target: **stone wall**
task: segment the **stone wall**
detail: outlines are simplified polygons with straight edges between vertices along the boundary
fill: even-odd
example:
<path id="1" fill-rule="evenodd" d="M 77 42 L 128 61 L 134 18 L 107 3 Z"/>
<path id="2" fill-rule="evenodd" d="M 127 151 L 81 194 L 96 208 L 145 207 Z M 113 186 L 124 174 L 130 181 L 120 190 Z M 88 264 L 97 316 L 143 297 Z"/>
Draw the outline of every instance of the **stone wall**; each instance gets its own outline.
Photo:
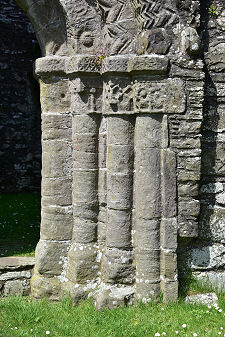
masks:
<path id="1" fill-rule="evenodd" d="M 33 269 L 35 260 L 31 257 L 6 257 L 4 258 L 0 258 L 0 296 L 4 296 L 13 295 L 17 294 L 26 295 L 30 294 L 30 280 L 33 273 Z"/>
<path id="2" fill-rule="evenodd" d="M 191 244 L 180 247 L 183 252 L 182 257 L 183 261 L 186 261 L 187 266 L 192 268 L 196 276 L 207 281 L 208 277 L 212 283 L 220 287 L 225 287 L 225 198 L 225 127 L 225 122 L 224 118 L 225 110 L 224 74 L 225 70 L 225 15 L 224 4 L 220 1 L 213 1 L 213 5 L 215 9 L 215 14 L 211 13 L 212 8 L 210 1 L 201 1 L 201 19 L 200 32 L 203 42 L 203 57 L 205 77 L 204 93 L 202 133 L 201 146 L 202 150 L 201 161 L 201 181 L 199 195 L 201 206 L 201 210 L 199 220 L 199 231 L 198 238 Z"/>
<path id="3" fill-rule="evenodd" d="M 176 300 L 178 293 L 178 278 L 182 265 L 197 272 L 224 271 L 223 218 L 223 127 L 222 116 L 224 95 L 223 78 L 223 45 L 220 41 L 224 23 L 222 6 L 219 0 L 216 6 L 218 13 L 210 15 L 209 3 L 188 0 L 158 1 L 134 0 L 130 1 L 104 0 L 93 1 L 79 0 L 17 0 L 33 23 L 44 56 L 36 61 L 35 72 L 40 84 L 42 113 L 42 142 L 43 154 L 42 183 L 42 214 L 40 240 L 37 246 L 35 272 L 31 281 L 32 295 L 37 298 L 47 296 L 56 299 L 69 291 L 76 304 L 82 297 L 91 296 L 95 298 L 97 308 L 114 307 L 137 300 L 147 303 L 158 298 L 161 289 L 165 302 Z M 183 263 L 177 265 L 177 259 Z"/>
<path id="4" fill-rule="evenodd" d="M 0 110 L 0 159 L 1 163 L 0 178 L 0 192 L 7 192 L 34 191 L 40 191 L 41 148 L 40 141 L 41 137 L 40 122 L 41 110 L 39 102 L 39 87 L 37 82 L 33 76 L 33 64 L 36 58 L 40 56 L 39 46 L 30 22 L 22 10 L 15 4 L 13 0 L 1 0 L 1 14 L 0 18 L 1 26 L 1 45 L 0 68 L 1 97 Z"/>

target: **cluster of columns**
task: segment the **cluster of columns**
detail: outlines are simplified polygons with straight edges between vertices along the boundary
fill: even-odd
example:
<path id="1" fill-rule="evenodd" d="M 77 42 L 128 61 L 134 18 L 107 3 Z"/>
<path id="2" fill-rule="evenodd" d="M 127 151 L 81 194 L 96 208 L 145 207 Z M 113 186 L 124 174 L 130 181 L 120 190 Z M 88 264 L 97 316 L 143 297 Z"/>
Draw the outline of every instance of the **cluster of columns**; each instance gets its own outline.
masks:
<path id="1" fill-rule="evenodd" d="M 36 251 L 37 264 L 36 273 L 47 279 L 58 277 L 63 288 L 81 297 L 92 290 L 96 290 L 103 284 L 107 286 L 132 287 L 135 296 L 146 303 L 152 299 L 157 299 L 161 288 L 165 300 L 176 299 L 177 293 L 176 264 L 176 240 L 177 234 L 176 211 L 176 162 L 175 155 L 168 147 L 168 128 L 166 115 L 153 113 L 133 114 L 130 102 L 130 89 L 114 87 L 114 100 L 108 103 L 105 93 L 108 89 L 108 82 L 113 80 L 113 76 L 108 75 L 106 80 L 94 71 L 92 66 L 92 72 L 81 75 L 77 71 L 65 80 L 50 74 L 49 87 L 46 91 L 46 83 L 41 81 L 42 91 L 43 129 L 42 213 L 41 238 Z M 65 111 L 66 104 L 62 105 L 62 101 L 66 101 L 68 94 L 70 101 L 69 111 Z"/>

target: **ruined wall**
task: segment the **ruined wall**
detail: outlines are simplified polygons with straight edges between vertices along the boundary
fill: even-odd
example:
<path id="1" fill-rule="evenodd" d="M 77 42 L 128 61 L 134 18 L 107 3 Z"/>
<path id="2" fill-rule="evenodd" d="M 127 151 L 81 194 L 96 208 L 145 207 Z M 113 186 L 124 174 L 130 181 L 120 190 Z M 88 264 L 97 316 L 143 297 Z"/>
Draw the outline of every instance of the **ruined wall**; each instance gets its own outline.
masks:
<path id="1" fill-rule="evenodd" d="M 41 140 L 40 120 L 41 110 L 39 100 L 39 87 L 37 82 L 33 77 L 33 64 L 36 58 L 40 57 L 40 50 L 31 24 L 25 14 L 12 0 L 8 1 L 1 0 L 0 4 L 1 10 L 0 23 L 1 21 L 1 32 L 0 81 L 1 85 L 0 120 L 0 160 L 1 164 L 0 177 L 0 188 L 1 192 L 5 192 L 36 191 L 40 190 L 41 148 L 40 138 Z"/>
<path id="2" fill-rule="evenodd" d="M 204 88 L 203 117 L 203 121 L 201 131 L 202 136 L 201 143 L 202 154 L 201 155 L 201 181 L 199 195 L 201 206 L 201 210 L 199 218 L 199 228 L 198 238 L 191 243 L 180 247 L 183 252 L 180 256 L 189 268 L 191 268 L 200 279 L 208 280 L 220 287 L 224 287 L 225 281 L 225 274 L 224 270 L 225 266 L 225 204 L 224 195 L 225 161 L 224 134 L 225 128 L 224 117 L 225 110 L 224 92 L 225 50 L 224 37 L 225 39 L 225 16 L 224 5 L 222 1 L 214 1 L 213 4 L 209 1 L 201 1 L 201 24 L 199 28 L 199 32 L 203 43 L 203 53 L 202 57 L 204 64 L 205 81 Z"/>
<path id="3" fill-rule="evenodd" d="M 44 56 L 36 61 L 35 71 L 40 83 L 41 92 L 43 165 L 42 174 L 42 216 L 40 241 L 37 246 L 35 272 L 31 282 L 32 294 L 36 297 L 48 296 L 57 300 L 65 291 L 71 294 L 75 303 L 86 296 L 95 297 L 97 309 L 106 306 L 111 308 L 140 299 L 145 303 L 158 298 L 161 289 L 165 302 L 176 300 L 178 293 L 178 266 L 192 267 L 199 271 L 205 262 L 196 263 L 196 259 L 202 258 L 207 247 L 219 247 L 220 268 L 223 269 L 224 253 L 220 249 L 220 229 L 209 238 L 204 223 L 214 193 L 207 193 L 208 184 L 218 179 L 218 193 L 222 192 L 222 155 L 215 156 L 215 151 L 211 151 L 215 161 L 208 160 L 209 148 L 219 148 L 220 142 L 215 141 L 215 132 L 208 117 L 215 108 L 222 109 L 223 90 L 220 86 L 223 57 L 218 51 L 219 63 L 213 56 L 214 48 L 207 50 L 208 21 L 214 24 L 209 15 L 209 8 L 198 1 L 125 1 L 103 0 L 94 1 L 78 0 L 46 1 L 18 0 L 35 27 Z M 215 95 L 210 77 L 214 76 L 219 94 Z M 212 27 L 211 32 L 220 39 L 219 30 Z M 223 194 L 218 194 L 217 201 L 220 205 Z M 182 263 L 177 266 L 177 257 Z"/>

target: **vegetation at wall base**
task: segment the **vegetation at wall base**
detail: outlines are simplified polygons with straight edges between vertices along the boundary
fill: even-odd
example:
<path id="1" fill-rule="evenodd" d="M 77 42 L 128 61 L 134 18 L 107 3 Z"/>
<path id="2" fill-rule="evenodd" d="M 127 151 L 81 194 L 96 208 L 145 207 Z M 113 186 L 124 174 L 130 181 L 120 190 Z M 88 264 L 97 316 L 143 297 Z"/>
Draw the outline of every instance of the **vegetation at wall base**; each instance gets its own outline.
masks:
<path id="1" fill-rule="evenodd" d="M 147 306 L 141 304 L 131 307 L 122 308 L 110 311 L 106 309 L 102 312 L 96 311 L 92 302 L 90 299 L 82 302 L 77 307 L 73 307 L 71 299 L 66 298 L 56 303 L 50 302 L 46 299 L 34 301 L 28 297 L 14 296 L 0 299 L 0 337 L 40 337 L 48 335 L 52 337 L 124 337 L 178 336 L 209 336 L 214 337 L 218 335 L 224 336 L 225 332 L 225 294 L 220 294 L 219 299 L 218 308 L 211 306 L 191 304 L 185 304 L 182 299 L 175 303 L 166 305 L 162 303 L 151 303 Z"/>

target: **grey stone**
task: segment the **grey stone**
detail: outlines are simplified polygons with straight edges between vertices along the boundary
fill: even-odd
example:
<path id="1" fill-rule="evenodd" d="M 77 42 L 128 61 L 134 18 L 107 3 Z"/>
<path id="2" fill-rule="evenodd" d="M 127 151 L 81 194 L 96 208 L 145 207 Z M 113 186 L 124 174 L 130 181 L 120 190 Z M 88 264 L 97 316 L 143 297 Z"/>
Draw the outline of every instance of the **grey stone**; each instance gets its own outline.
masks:
<path id="1" fill-rule="evenodd" d="M 150 249 L 154 247 L 154 249 L 160 249 L 160 230 L 159 232 L 160 225 L 159 220 L 151 220 L 137 219 L 135 220 L 134 229 L 134 246 L 137 247 L 141 247 L 144 249 Z"/>
<path id="2" fill-rule="evenodd" d="M 224 291 L 225 287 L 225 272 L 223 271 L 203 271 L 201 272 L 194 272 L 193 275 L 196 279 L 205 285 L 210 285 L 216 289 Z"/>
<path id="3" fill-rule="evenodd" d="M 0 272 L 5 271 L 21 270 L 23 268 L 25 269 L 29 268 L 29 269 L 33 267 L 35 262 L 35 259 L 32 257 L 3 257 L 1 258 L 0 259 Z"/>
<path id="4" fill-rule="evenodd" d="M 107 216 L 106 242 L 107 246 L 107 247 L 116 248 L 126 248 L 130 247 L 131 243 L 131 212 L 129 211 L 118 210 L 112 209 L 108 209 Z"/>
<path id="5" fill-rule="evenodd" d="M 218 298 L 216 294 L 217 293 L 204 293 L 206 294 L 202 294 L 190 295 L 185 298 L 185 303 L 187 304 L 191 303 L 192 304 L 200 304 L 211 305 L 216 304 L 216 306 L 218 302 Z"/>
<path id="6" fill-rule="evenodd" d="M 161 148 L 162 144 L 162 117 L 161 115 L 157 115 L 151 114 L 153 115 L 141 115 L 137 117 L 135 128 L 136 135 L 137 135 L 135 139 L 135 146 L 138 148 Z"/>
<path id="7" fill-rule="evenodd" d="M 202 193 L 208 193 L 206 194 L 211 193 L 209 194 L 213 193 L 217 193 L 225 191 L 224 190 L 223 184 L 219 182 L 215 183 L 210 183 L 202 185 L 200 191 Z"/>
<path id="8" fill-rule="evenodd" d="M 122 284 L 132 284 L 134 280 L 135 276 L 135 267 L 133 263 L 133 252 L 128 250 L 112 248 L 108 248 L 103 256 L 102 265 L 103 280 L 108 283 L 115 284 L 117 283 Z"/>
<path id="9" fill-rule="evenodd" d="M 176 218 L 173 218 L 169 219 L 163 219 L 161 220 L 160 229 L 160 242 L 163 249 L 176 251 L 177 247 L 177 243 L 178 227 L 177 220 Z"/>
<path id="10" fill-rule="evenodd" d="M 136 168 L 135 191 L 135 196 L 136 214 L 137 218 L 149 219 L 156 218 L 160 217 L 161 211 L 161 205 L 160 186 L 161 178 L 159 174 L 160 162 L 160 150 L 156 149 L 140 149 L 136 148 Z"/>
<path id="11" fill-rule="evenodd" d="M 176 175 L 176 156 L 174 152 L 169 149 L 163 149 L 161 152 L 161 176 L 162 174 L 161 183 L 162 206 L 162 213 L 163 217 L 168 218 L 170 218 L 176 216 L 177 209 L 176 200 L 177 196 Z"/>
<path id="12" fill-rule="evenodd" d="M 202 205 L 201 218 L 200 216 L 199 225 L 199 234 L 200 238 L 207 240 L 210 240 L 216 242 L 225 243 L 225 211 L 223 207 L 214 206 L 209 204 L 210 205 Z"/>
<path id="13" fill-rule="evenodd" d="M 68 256 L 68 264 L 67 266 L 66 277 L 75 284 L 84 283 L 88 280 L 96 279 L 98 270 L 97 251 L 96 245 L 92 243 L 88 244 L 78 243 L 73 243 L 69 251 Z"/>
<path id="14" fill-rule="evenodd" d="M 56 300 L 66 291 L 72 295 L 74 304 L 96 291 L 96 305 L 100 310 L 105 306 L 112 308 L 132 302 L 133 297 L 146 303 L 158 299 L 161 289 L 165 303 L 176 301 L 178 294 L 177 267 L 177 236 L 190 239 L 199 237 L 200 241 L 180 239 L 179 250 L 185 250 L 184 257 L 194 272 L 212 272 L 224 269 L 223 223 L 224 189 L 224 135 L 223 116 L 225 99 L 224 80 L 221 75 L 224 70 L 224 10 L 218 6 L 218 17 L 213 19 L 201 4 L 201 24 L 199 3 L 194 0 L 172 2 L 168 0 L 160 2 L 141 0 L 123 1 L 109 0 L 102 1 L 48 0 L 17 0 L 30 17 L 36 31 L 44 56 L 36 61 L 36 74 L 41 86 L 43 163 L 42 170 L 42 209 L 41 238 L 36 250 L 36 268 L 31 283 L 33 296 L 39 298 L 45 295 Z M 29 154 L 26 159 L 29 163 L 33 156 Z M 203 187 L 199 195 L 199 181 Z M 2 145 L 0 154 L 5 153 Z M 3 70 L 9 69 L 3 63 Z"/>
<path id="15" fill-rule="evenodd" d="M 130 209 L 132 204 L 132 187 L 133 179 L 132 175 L 124 174 L 109 174 L 108 172 L 107 180 L 107 184 L 108 188 L 107 193 L 107 204 L 109 208 L 120 210 L 126 209 Z"/>
<path id="16" fill-rule="evenodd" d="M 44 240 L 40 240 L 36 248 L 36 267 L 39 273 L 42 274 L 52 276 L 56 275 L 60 275 L 63 269 L 65 261 L 65 258 L 69 249 L 70 243 L 70 241 L 56 241 Z"/>
<path id="17" fill-rule="evenodd" d="M 191 261 L 193 270 L 212 270 L 213 268 L 218 269 L 223 269 L 225 264 L 224 253 L 225 253 L 225 249 L 224 245 L 220 244 L 214 244 L 210 245 L 206 245 L 202 247 L 196 248 L 194 248 L 191 252 Z"/>
<path id="18" fill-rule="evenodd" d="M 6 281 L 4 285 L 3 295 L 7 296 L 10 295 L 17 295 L 19 294 L 24 295 L 28 295 L 30 291 L 30 284 L 29 280 L 8 280 L 10 281 Z"/>

